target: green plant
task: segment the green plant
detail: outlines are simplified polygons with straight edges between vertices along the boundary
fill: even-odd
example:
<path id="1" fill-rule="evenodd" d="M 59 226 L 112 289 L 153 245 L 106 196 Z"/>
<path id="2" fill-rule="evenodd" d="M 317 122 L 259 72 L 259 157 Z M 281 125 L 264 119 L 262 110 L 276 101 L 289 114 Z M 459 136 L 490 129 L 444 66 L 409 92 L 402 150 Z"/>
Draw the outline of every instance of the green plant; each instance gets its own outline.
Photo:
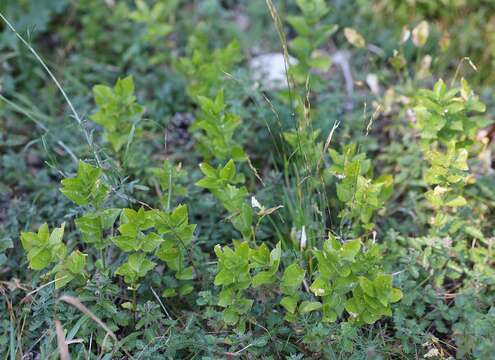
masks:
<path id="1" fill-rule="evenodd" d="M 223 318 L 226 323 L 233 325 L 239 321 L 239 316 L 247 313 L 251 308 L 253 301 L 243 296 L 243 290 L 246 290 L 251 284 L 251 278 L 249 264 L 249 246 L 247 242 L 234 242 L 234 251 L 228 247 L 221 248 L 218 244 L 214 249 L 218 259 L 218 272 L 213 283 L 217 286 L 222 286 L 222 290 L 219 295 L 218 305 L 226 308 Z"/>
<path id="2" fill-rule="evenodd" d="M 290 131 L 284 132 L 283 136 L 285 140 L 304 165 L 302 166 L 301 173 L 311 173 L 315 170 L 322 155 L 324 143 L 318 141 L 321 131 L 318 129 L 312 130 L 308 125 L 310 124 L 304 124 L 298 129 L 294 129 Z"/>
<path id="3" fill-rule="evenodd" d="M 87 274 L 85 270 L 87 253 L 85 254 L 77 250 L 75 250 L 68 256 L 64 259 L 62 263 L 58 264 L 54 267 L 52 271 L 55 275 L 55 289 L 61 288 L 69 283 L 73 281 L 80 285 L 84 285 L 87 278 Z"/>
<path id="4" fill-rule="evenodd" d="M 138 284 L 139 280 L 145 276 L 150 271 L 156 266 L 156 263 L 147 259 L 145 253 L 131 253 L 126 262 L 119 267 L 114 274 L 123 276 L 125 282 L 131 286 L 131 289 L 135 289 Z"/>
<path id="5" fill-rule="evenodd" d="M 481 299 L 492 296 L 493 290 L 486 267 L 492 263 L 490 251 L 491 244 L 484 234 L 490 230 L 483 224 L 489 211 L 473 194 L 478 186 L 474 171 L 477 162 L 473 154 L 484 150 L 476 139 L 481 128 L 488 123 L 488 119 L 476 115 L 485 111 L 485 107 L 471 89 L 466 80 L 462 79 L 459 86 L 448 87 L 440 79 L 431 90 L 419 90 L 414 100 L 414 125 L 420 136 L 419 146 L 426 161 L 419 167 L 423 172 L 419 197 L 428 200 L 414 210 L 425 219 L 424 236 L 403 236 L 390 230 L 389 261 L 400 264 L 406 270 L 400 281 L 405 294 L 404 299 L 398 306 L 394 316 L 398 336 L 402 338 L 407 353 L 415 352 L 410 343 L 424 342 L 433 351 L 445 351 L 438 344 L 438 340 L 430 335 L 432 330 L 444 336 L 453 328 L 465 328 L 463 313 L 468 311 L 472 320 L 482 322 L 489 317 L 489 308 Z M 458 348 L 457 354 L 463 356 L 474 348 L 486 349 L 487 339 L 478 342 L 468 339 L 461 331 L 447 340 Z M 434 313 L 427 315 L 429 308 L 437 309 Z M 467 303 L 476 304 L 467 311 Z M 418 282 L 424 286 L 418 287 Z M 455 291 L 450 287 L 455 286 Z"/>
<path id="6" fill-rule="evenodd" d="M 218 296 L 219 298 L 218 305 L 225 308 L 223 312 L 223 319 L 226 324 L 234 325 L 239 322 L 238 329 L 243 332 L 246 327 L 242 316 L 246 316 L 252 306 L 254 301 L 246 296 L 246 291 L 250 288 L 256 288 L 276 283 L 278 279 L 276 275 L 278 270 L 281 258 L 281 247 L 280 243 L 270 252 L 267 246 L 264 244 L 254 248 L 250 247 L 247 241 L 242 242 L 233 241 L 233 249 L 227 246 L 223 247 L 216 245 L 215 250 L 218 260 L 218 272 L 215 278 L 214 285 L 223 287 Z M 289 279 L 284 282 L 293 284 L 293 279 Z"/>
<path id="7" fill-rule="evenodd" d="M 483 113 L 485 110 L 485 105 L 480 101 L 478 96 L 474 93 L 466 80 L 462 78 L 460 87 L 453 87 L 449 90 L 444 82 L 441 78 L 435 85 L 433 90 L 423 89 L 419 91 L 416 99 L 417 104 L 414 108 L 414 113 L 416 117 L 416 126 L 424 143 L 429 144 L 437 142 L 444 144 L 455 141 L 457 148 L 467 148 L 473 144 L 473 140 L 476 135 L 477 130 L 487 125 L 487 120 L 476 116 L 471 116 L 472 113 Z"/>
<path id="8" fill-rule="evenodd" d="M 287 312 L 285 316 L 285 320 L 293 321 L 297 319 L 297 306 L 300 299 L 300 287 L 304 279 L 305 275 L 305 270 L 300 267 L 296 262 L 286 267 L 283 274 L 282 278 L 280 282 L 280 288 L 284 296 L 280 301 L 280 305 L 284 307 Z M 299 311 L 304 310 L 304 307 L 301 303 Z"/>
<path id="9" fill-rule="evenodd" d="M 315 251 L 318 267 L 318 273 L 310 287 L 311 291 L 317 296 L 322 298 L 323 321 L 335 322 L 342 315 L 344 308 L 350 315 L 350 321 L 357 324 L 374 323 L 383 316 L 392 316 L 390 304 L 399 301 L 403 295 L 400 290 L 392 287 L 392 275 L 384 274 L 380 261 L 380 251 L 376 244 L 369 243 L 363 248 L 360 239 L 351 240 L 342 244 L 335 237 L 331 236 L 323 245 L 323 249 Z"/>
<path id="10" fill-rule="evenodd" d="M 280 264 L 282 252 L 281 247 L 281 243 L 277 243 L 276 247 L 270 252 L 266 244 L 262 244 L 254 249 L 250 249 L 249 255 L 251 266 L 258 271 L 252 279 L 252 284 L 255 288 L 260 286 L 273 284 L 277 279 L 276 275 Z"/>
<path id="11" fill-rule="evenodd" d="M 47 275 L 54 275 L 55 281 L 55 288 L 58 289 L 73 281 L 78 284 L 83 284 L 86 279 L 86 274 L 84 269 L 86 264 L 86 255 L 76 250 L 67 256 L 66 246 L 62 241 L 64 231 L 65 223 L 58 228 L 53 229 L 50 234 L 48 226 L 46 223 L 39 228 L 37 233 L 31 232 L 21 232 L 21 242 L 28 259 L 30 268 L 37 271 L 43 270 L 49 267 L 53 263 L 57 263 Z"/>
<path id="12" fill-rule="evenodd" d="M 157 1 L 150 7 L 145 0 L 135 0 L 136 9 L 129 13 L 129 18 L 138 23 L 144 25 L 144 31 L 142 37 L 144 43 L 152 47 L 152 54 L 148 62 L 153 65 L 162 63 L 170 59 L 170 54 L 173 49 L 173 41 L 170 40 L 170 36 L 174 31 L 176 23 L 175 19 L 177 10 L 181 1 L 177 0 Z"/>
<path id="13" fill-rule="evenodd" d="M 253 211 L 245 199 L 249 194 L 245 186 L 236 186 L 236 184 L 240 184 L 244 182 L 244 176 L 241 174 L 237 174 L 236 166 L 232 158 L 223 166 L 219 165 L 216 169 L 206 163 L 200 163 L 200 169 L 205 176 L 197 182 L 196 186 L 208 189 L 222 204 L 230 214 L 229 218 L 235 228 L 246 238 L 250 238 L 252 233 Z"/>
<path id="14" fill-rule="evenodd" d="M 101 250 L 110 244 L 109 243 L 108 239 L 104 237 L 104 232 L 112 229 L 116 220 L 119 216 L 121 212 L 121 209 L 115 208 L 111 208 L 94 211 L 89 211 L 75 220 L 76 227 L 80 232 L 82 241 L 88 244 L 93 244 L 97 250 Z"/>
<path id="15" fill-rule="evenodd" d="M 116 274 L 124 276 L 124 281 L 133 287 L 135 287 L 140 278 L 144 277 L 148 271 L 152 270 L 156 264 L 148 259 L 146 259 L 146 254 L 154 251 L 163 241 L 163 240 L 156 232 L 146 232 L 155 225 L 152 216 L 152 211 L 145 211 L 142 207 L 137 211 L 130 209 L 123 209 L 121 216 L 119 230 L 120 235 L 113 237 L 112 242 L 121 250 L 125 252 L 131 252 L 127 261 L 116 270 Z"/>
<path id="16" fill-rule="evenodd" d="M 235 186 L 245 181 L 243 174 L 237 174 L 236 165 L 234 160 L 241 161 L 247 160 L 247 156 L 241 146 L 233 140 L 235 130 L 240 122 L 240 118 L 234 114 L 225 111 L 226 106 L 224 102 L 223 90 L 212 100 L 201 96 L 197 96 L 203 115 L 192 130 L 200 129 L 204 131 L 198 135 L 200 144 L 199 149 L 207 161 L 200 163 L 199 167 L 205 177 L 196 182 L 196 186 L 208 189 L 222 204 L 230 214 L 229 218 L 236 229 L 240 231 L 244 238 L 249 239 L 252 233 L 253 210 L 246 202 L 248 192 L 245 186 Z M 218 165 L 216 169 L 208 164 L 214 159 L 219 162 L 229 159 L 225 165 Z"/>
<path id="17" fill-rule="evenodd" d="M 470 115 L 474 113 L 481 113 L 485 111 L 485 106 L 474 93 L 465 79 L 461 79 L 461 86 L 448 89 L 445 83 L 440 79 L 435 85 L 433 90 L 421 90 L 417 97 L 417 105 L 414 109 L 416 120 L 416 127 L 420 132 L 424 156 L 430 165 L 424 174 L 424 180 L 427 185 L 432 187 L 424 194 L 427 199 L 437 211 L 433 223 L 435 229 L 453 232 L 460 228 L 459 219 L 451 213 L 453 208 L 461 207 L 467 205 L 467 201 L 463 195 L 465 186 L 475 179 L 469 175 L 468 157 L 478 130 L 489 123 L 486 119 Z"/>
<path id="18" fill-rule="evenodd" d="M 164 241 L 160 246 L 156 253 L 157 257 L 166 262 L 169 268 L 174 271 L 177 279 L 185 282 L 181 284 L 178 290 L 180 295 L 185 295 L 191 292 L 193 288 L 191 284 L 186 281 L 193 279 L 193 270 L 192 266 L 186 266 L 187 254 L 190 250 L 196 226 L 195 224 L 189 224 L 188 208 L 184 205 L 179 205 L 173 210 L 169 212 L 154 210 L 155 227 L 157 231 L 162 237 Z M 176 290 L 171 288 L 165 290 L 163 296 L 172 296 L 176 294 Z"/>
<path id="19" fill-rule="evenodd" d="M 66 247 L 62 240 L 64 229 L 64 224 L 59 228 L 55 228 L 50 234 L 48 226 L 46 223 L 39 228 L 37 233 L 31 232 L 25 232 L 21 233 L 21 242 L 23 247 L 27 254 L 29 265 L 33 270 L 42 270 L 49 266 L 51 263 L 56 262 L 64 258 L 66 254 Z"/>
<path id="20" fill-rule="evenodd" d="M 142 207 L 137 211 L 130 209 L 123 209 L 120 221 L 119 231 L 120 235 L 112 238 L 112 241 L 123 251 L 128 252 L 135 251 L 152 252 L 163 240 L 154 232 L 146 232 L 154 226 L 153 212 L 151 210 L 145 211 Z"/>
<path id="21" fill-rule="evenodd" d="M 297 0 L 297 4 L 302 14 L 298 16 L 291 15 L 287 17 L 287 21 L 291 26 L 297 32 L 297 36 L 289 42 L 289 48 L 291 52 L 297 58 L 298 63 L 290 66 L 290 73 L 293 77 L 296 84 L 305 84 L 307 77 L 312 78 L 310 82 L 313 86 L 318 85 L 318 77 L 311 74 L 311 70 L 327 71 L 331 64 L 331 58 L 326 54 L 317 49 L 328 40 L 331 35 L 337 30 L 338 26 L 329 24 L 320 24 L 321 20 L 329 13 L 329 9 L 324 0 Z"/>
<path id="22" fill-rule="evenodd" d="M 116 270 L 116 274 L 124 276 L 125 281 L 134 288 L 138 281 L 154 268 L 155 263 L 146 258 L 146 254 L 154 252 L 158 248 L 156 255 L 161 259 L 166 262 L 170 269 L 175 270 L 177 279 L 188 280 L 192 278 L 192 268 L 183 266 L 185 254 L 192 240 L 195 225 L 188 224 L 188 214 L 186 206 L 180 205 L 170 212 L 165 212 L 153 209 L 147 210 L 141 207 L 138 211 L 128 208 L 123 209 L 111 208 L 104 209 L 100 207 L 108 194 L 109 187 L 103 182 L 101 169 L 80 161 L 77 177 L 63 180 L 61 192 L 79 205 L 92 205 L 95 211 L 89 211 L 75 221 L 77 227 L 80 231 L 82 240 L 89 244 L 94 244 L 96 249 L 101 250 L 110 244 L 108 237 L 102 236 L 105 230 L 112 229 L 116 220 L 120 216 L 119 235 L 110 237 L 111 241 L 122 251 L 131 253 L 127 261 Z M 104 258 L 100 258 L 98 262 L 101 268 L 105 268 Z M 188 285 L 181 288 L 181 293 L 185 293 L 191 289 Z M 149 230 L 155 227 L 155 232 Z"/>
<path id="23" fill-rule="evenodd" d="M 144 0 L 135 0 L 136 10 L 132 11 L 129 15 L 131 19 L 146 26 L 146 31 L 144 35 L 144 41 L 154 43 L 159 41 L 157 40 L 162 40 L 168 35 L 173 32 L 174 28 L 172 24 L 165 23 L 168 16 L 176 10 L 179 4 L 179 0 L 172 0 L 157 2 L 151 7 Z"/>
<path id="24" fill-rule="evenodd" d="M 493 57 L 493 6 L 477 0 L 443 4 L 421 1 L 324 1 L 320 0 L 274 1 L 81 0 L 77 2 L 60 1 L 57 5 L 20 0 L 0 6 L 1 22 L 15 25 L 1 30 L 0 133 L 0 352 L 10 359 L 27 357 L 52 358 L 83 355 L 89 358 L 316 358 L 329 359 L 490 358 L 493 351 L 495 269 L 493 232 L 495 197 L 493 173 L 493 126 L 489 124 L 494 79 L 487 70 Z M 253 58 L 271 59 L 276 48 L 282 48 L 290 89 L 272 91 L 251 74 Z M 484 82 L 479 98 L 461 77 L 477 68 L 470 82 Z M 119 74 L 134 74 L 109 86 L 96 85 L 92 98 L 86 84 L 113 83 Z M 453 80 L 450 86 L 441 81 L 427 91 L 434 73 Z M 42 65 L 56 85 L 48 83 L 31 56 Z M 27 51 L 15 40 L 26 36 Z M 343 31 L 333 35 L 338 25 Z"/>
<path id="25" fill-rule="evenodd" d="M 447 151 L 429 150 L 425 153 L 425 157 L 430 166 L 426 171 L 424 177 L 426 183 L 435 187 L 426 192 L 425 196 L 434 208 L 450 207 L 459 207 L 467 204 L 466 199 L 462 196 L 464 185 L 467 184 L 469 174 L 467 161 L 468 153 L 466 149 L 455 149 L 456 145 L 454 141 L 447 145 Z"/>
<path id="26" fill-rule="evenodd" d="M 224 93 L 222 89 L 213 99 L 198 95 L 197 100 L 201 111 L 198 115 L 196 120 L 190 129 L 192 132 L 198 132 L 198 150 L 207 161 L 215 158 L 221 161 L 232 159 L 236 161 L 242 161 L 246 160 L 246 155 L 240 144 L 234 137 L 234 133 L 241 123 L 240 117 L 233 113 L 226 110 L 227 107 L 224 100 Z"/>
<path id="27" fill-rule="evenodd" d="M 329 153 L 333 162 L 329 169 L 332 174 L 341 180 L 336 187 L 337 198 L 343 204 L 343 208 L 339 214 L 343 221 L 358 221 L 366 231 L 372 230 L 374 225 L 371 221 L 374 214 L 377 210 L 383 207 L 386 200 L 391 195 L 393 183 L 393 177 L 390 175 L 383 175 L 375 179 L 370 178 L 371 170 L 371 161 L 367 159 L 364 153 L 357 154 L 357 144 L 351 144 L 344 147 L 341 155 L 335 149 L 329 149 Z"/>
<path id="28" fill-rule="evenodd" d="M 155 167 L 148 169 L 152 176 L 151 182 L 155 184 L 157 182 L 160 189 L 160 201 L 163 207 L 164 207 L 168 210 L 171 208 L 172 200 L 178 197 L 183 197 L 187 195 L 187 172 L 183 169 L 181 164 L 174 165 L 171 160 L 164 160 L 162 167 Z"/>
<path id="29" fill-rule="evenodd" d="M 103 174 L 101 168 L 93 166 L 82 161 L 79 161 L 77 175 L 74 177 L 61 180 L 62 187 L 60 189 L 61 193 L 78 205 L 81 206 L 89 206 L 93 209 L 87 211 L 75 220 L 76 226 L 80 232 L 82 241 L 89 244 L 94 244 L 96 249 L 101 250 L 108 246 L 109 242 L 103 236 L 104 231 L 112 229 L 115 222 L 122 209 L 110 208 L 106 209 L 102 206 L 106 199 L 110 191 L 110 187 L 103 179 Z"/>
<path id="30" fill-rule="evenodd" d="M 96 85 L 93 89 L 93 94 L 98 110 L 90 117 L 92 121 L 102 126 L 105 130 L 104 135 L 107 141 L 111 144 L 112 148 L 115 152 L 119 152 L 124 145 L 129 146 L 133 139 L 138 137 L 140 132 L 139 123 L 144 112 L 144 108 L 138 104 L 134 92 L 134 82 L 132 76 L 127 76 L 126 78 L 118 79 L 113 89 L 105 85 Z"/>
<path id="31" fill-rule="evenodd" d="M 101 168 L 95 167 L 80 160 L 78 164 L 77 176 L 72 178 L 65 179 L 61 181 L 62 186 L 60 190 L 64 195 L 75 203 L 81 206 L 89 205 L 98 210 L 108 195 L 110 188 L 102 179 L 102 172 Z"/>
<path id="32" fill-rule="evenodd" d="M 225 75 L 231 73 L 235 65 L 241 61 L 242 57 L 239 45 L 237 41 L 233 41 L 223 48 L 210 49 L 209 42 L 206 34 L 199 29 L 189 37 L 188 46 L 189 56 L 181 57 L 176 65 L 179 71 L 185 75 L 188 80 L 187 92 L 194 102 L 198 95 L 209 97 L 216 96 L 224 86 L 224 81 Z M 201 24 L 196 27 L 201 30 Z"/>

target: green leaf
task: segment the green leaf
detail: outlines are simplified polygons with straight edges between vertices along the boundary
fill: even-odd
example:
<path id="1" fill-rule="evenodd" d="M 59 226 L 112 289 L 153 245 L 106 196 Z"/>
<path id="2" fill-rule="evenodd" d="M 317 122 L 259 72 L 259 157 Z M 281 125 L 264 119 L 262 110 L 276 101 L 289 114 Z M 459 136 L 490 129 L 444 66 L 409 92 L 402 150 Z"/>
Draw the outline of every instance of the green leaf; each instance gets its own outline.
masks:
<path id="1" fill-rule="evenodd" d="M 231 221 L 235 228 L 242 233 L 245 238 L 249 238 L 251 234 L 251 227 L 253 216 L 253 211 L 251 207 L 247 203 L 243 202 L 241 206 L 240 213 L 232 217 Z"/>
<path id="2" fill-rule="evenodd" d="M 229 285 L 233 283 L 235 279 L 234 277 L 234 273 L 225 269 L 226 270 L 219 271 L 215 277 L 214 281 L 214 285 L 216 286 L 225 285 Z"/>
<path id="3" fill-rule="evenodd" d="M 48 226 L 45 222 L 39 229 L 37 233 L 29 232 L 21 232 L 21 243 L 24 249 L 27 253 L 30 268 L 34 270 L 42 270 L 49 266 L 52 263 L 64 258 L 66 250 L 66 248 L 62 241 L 65 223 L 62 224 L 61 227 L 54 229 L 50 235 Z"/>
<path id="4" fill-rule="evenodd" d="M 134 83 L 131 75 L 123 79 L 118 79 L 113 89 L 107 86 L 101 85 L 96 85 L 93 89 L 94 98 L 98 108 L 94 114 L 90 116 L 90 119 L 104 128 L 105 137 L 110 143 L 114 151 L 118 152 L 125 145 L 130 143 L 140 132 L 137 124 L 141 118 L 144 112 L 144 108 L 137 104 L 134 94 Z"/>
<path id="5" fill-rule="evenodd" d="M 481 230 L 473 226 L 469 226 L 469 225 L 464 227 L 464 232 L 469 235 L 479 240 L 485 240 L 485 238 Z"/>
<path id="6" fill-rule="evenodd" d="M 125 282 L 130 285 L 135 285 L 139 279 L 145 276 L 148 272 L 154 268 L 156 264 L 146 258 L 144 253 L 134 253 L 129 256 L 127 262 L 123 264 L 116 270 L 116 274 L 124 276 Z"/>
<path id="7" fill-rule="evenodd" d="M 82 206 L 85 205 L 91 205 L 96 208 L 100 206 L 106 198 L 109 191 L 109 186 L 101 180 L 102 173 L 100 168 L 94 167 L 84 162 L 80 161 L 76 177 L 65 179 L 61 181 L 62 187 L 60 190 L 65 196 L 77 204 Z"/>
<path id="8" fill-rule="evenodd" d="M 80 232 L 82 241 L 86 243 L 102 243 L 102 234 L 103 230 L 101 226 L 101 218 L 95 213 L 90 212 L 81 217 L 76 219 L 75 222 L 76 226 Z"/>
<path id="9" fill-rule="evenodd" d="M 258 273 L 253 277 L 252 282 L 252 286 L 254 287 L 258 287 L 262 285 L 270 284 L 275 283 L 276 279 L 275 275 L 271 272 L 265 271 L 263 271 Z"/>
<path id="10" fill-rule="evenodd" d="M 372 297 L 375 296 L 375 291 L 374 286 L 372 281 L 371 281 L 367 278 L 363 276 L 361 276 L 357 279 L 359 279 L 359 284 L 362 290 L 368 295 Z"/>
<path id="11" fill-rule="evenodd" d="M 209 178 L 205 177 L 196 182 L 195 185 L 202 188 L 211 189 L 216 189 L 220 187 L 222 185 L 221 184 L 217 179 Z"/>
<path id="12" fill-rule="evenodd" d="M 276 267 L 275 271 L 278 268 L 281 258 L 282 254 L 281 246 L 281 242 L 278 242 L 276 246 L 270 253 L 270 263 L 271 265 Z"/>
<path id="13" fill-rule="evenodd" d="M 299 313 L 301 314 L 305 314 L 313 311 L 318 310 L 322 308 L 322 304 L 320 302 L 316 302 L 304 301 L 299 305 Z"/>
<path id="14" fill-rule="evenodd" d="M 193 268 L 190 266 L 189 266 L 176 273 L 176 278 L 179 280 L 192 280 L 193 278 Z"/>
<path id="15" fill-rule="evenodd" d="M 264 243 L 258 247 L 254 249 L 250 249 L 250 254 L 249 256 L 253 267 L 265 267 L 269 265 L 270 263 L 270 252 L 266 244 Z"/>
<path id="16" fill-rule="evenodd" d="M 364 322 L 370 325 L 375 323 L 380 317 L 381 316 L 377 314 L 373 314 L 369 312 L 366 311 L 361 314 L 361 318 L 365 321 Z"/>
<path id="17" fill-rule="evenodd" d="M 144 236 L 139 239 L 140 241 L 140 249 L 145 252 L 151 252 L 155 250 L 164 240 L 157 234 L 153 232 L 150 232 Z"/>
<path id="18" fill-rule="evenodd" d="M 391 292 L 390 298 L 389 299 L 391 303 L 393 303 L 397 302 L 401 300 L 403 296 L 403 294 L 401 290 L 396 288 L 393 288 Z"/>
<path id="19" fill-rule="evenodd" d="M 97 249 L 101 249 L 108 245 L 108 242 L 105 242 L 103 238 L 103 231 L 112 228 L 117 218 L 120 215 L 121 209 L 107 209 L 100 212 L 89 212 L 75 220 L 76 226 L 80 232 L 82 241 L 91 244 L 95 244 Z"/>
<path id="20" fill-rule="evenodd" d="M 140 247 L 139 243 L 135 237 L 125 236 L 116 236 L 111 238 L 112 242 L 120 249 L 125 252 L 137 251 Z"/>
<path id="21" fill-rule="evenodd" d="M 305 36 L 309 36 L 312 31 L 311 27 L 307 24 L 303 16 L 287 16 L 286 20 L 296 31 L 299 34 Z"/>
<path id="22" fill-rule="evenodd" d="M 345 243 L 342 247 L 342 257 L 347 260 L 352 261 L 360 251 L 361 245 L 360 239 L 356 239 Z"/>
<path id="23" fill-rule="evenodd" d="M 59 289 L 65 286 L 72 281 L 77 280 L 78 285 L 83 285 L 85 280 L 86 276 L 84 269 L 86 262 L 86 255 L 76 250 L 71 253 L 62 263 L 55 266 L 51 272 L 51 273 L 55 274 L 55 288 Z"/>
<path id="24" fill-rule="evenodd" d="M 55 228 L 50 235 L 48 243 L 49 246 L 54 246 L 60 244 L 62 241 L 63 236 L 64 232 L 65 223 L 62 223 L 61 227 L 59 228 Z"/>
<path id="25" fill-rule="evenodd" d="M 223 307 L 227 307 L 231 305 L 233 303 L 234 299 L 234 290 L 231 288 L 224 288 L 219 294 L 218 299 L 219 297 L 218 304 L 219 306 Z"/>
<path id="26" fill-rule="evenodd" d="M 354 297 L 352 297 L 347 300 L 345 304 L 345 309 L 348 313 L 355 314 L 357 314 L 356 315 L 360 313 L 359 306 L 356 298 Z"/>
<path id="27" fill-rule="evenodd" d="M 280 305 L 284 307 L 289 313 L 294 314 L 297 306 L 298 298 L 294 296 L 287 296 L 281 299 Z"/>
<path id="28" fill-rule="evenodd" d="M 251 308 L 254 301 L 250 299 L 244 298 L 237 300 L 234 304 L 235 307 L 238 314 L 246 314 Z"/>
<path id="29" fill-rule="evenodd" d="M 87 255 L 82 253 L 77 250 L 73 252 L 72 252 L 65 261 L 65 264 L 67 268 L 71 273 L 75 274 L 79 274 L 83 273 L 86 262 L 86 259 Z"/>
<path id="30" fill-rule="evenodd" d="M 392 288 L 392 276 L 387 274 L 379 274 L 373 281 L 373 285 L 378 299 L 382 305 L 387 306 L 388 302 Z"/>
<path id="31" fill-rule="evenodd" d="M 74 274 L 64 269 L 61 269 L 55 272 L 55 289 L 59 289 L 65 286 L 73 280 L 74 280 L 75 276 Z"/>
<path id="32" fill-rule="evenodd" d="M 229 308 L 228 308 L 224 311 L 223 315 L 223 319 L 225 323 L 230 325 L 234 325 L 238 322 L 239 318 L 239 316 L 233 309 Z"/>
<path id="33" fill-rule="evenodd" d="M 458 196 L 446 202 L 445 203 L 446 206 L 455 207 L 459 207 L 468 205 L 467 204 L 467 200 L 462 196 Z"/>
<path id="34" fill-rule="evenodd" d="M 303 13 L 306 18 L 312 19 L 316 18 L 319 19 L 328 13 L 329 9 L 324 0 L 296 0 L 297 5 Z"/>
<path id="35" fill-rule="evenodd" d="M 36 248 L 32 250 L 28 253 L 28 255 L 29 265 L 31 269 L 36 270 L 41 270 L 45 268 L 53 261 L 53 257 L 50 251 L 51 250 L 45 249 Z"/>
<path id="36" fill-rule="evenodd" d="M 194 290 L 194 286 L 192 284 L 186 283 L 188 284 L 182 284 L 179 288 L 179 295 L 181 296 L 185 296 L 189 294 Z"/>
<path id="37" fill-rule="evenodd" d="M 230 182 L 231 181 L 235 178 L 236 174 L 236 169 L 234 161 L 232 159 L 227 162 L 227 163 L 220 171 L 220 176 L 222 179 Z"/>
<path id="38" fill-rule="evenodd" d="M 283 293 L 289 295 L 294 293 L 300 286 L 305 276 L 305 271 L 297 263 L 293 263 L 286 268 L 283 275 L 281 285 L 281 289 Z"/>
<path id="39" fill-rule="evenodd" d="M 171 288 L 167 288 L 162 292 L 162 296 L 166 298 L 172 297 L 176 296 L 177 293 L 175 289 Z"/>
<path id="40" fill-rule="evenodd" d="M 313 68 L 322 71 L 327 71 L 330 67 L 332 63 L 330 56 L 329 56 L 325 54 L 318 54 L 318 55 L 311 57 L 308 61 L 308 65 Z"/>
<path id="41" fill-rule="evenodd" d="M 310 287 L 310 290 L 317 296 L 324 296 L 328 295 L 331 290 L 331 286 L 328 281 L 326 281 L 320 276 L 315 279 Z"/>
<path id="42" fill-rule="evenodd" d="M 206 176 L 210 178 L 214 178 L 214 179 L 218 178 L 217 172 L 216 169 L 211 166 L 207 163 L 204 162 L 199 164 L 200 169 L 203 173 Z"/>
<path id="43" fill-rule="evenodd" d="M 323 307 L 323 314 L 322 321 L 326 322 L 331 323 L 336 321 L 338 317 L 337 313 L 333 310 L 324 306 Z"/>
<path id="44" fill-rule="evenodd" d="M 134 84 L 132 75 L 130 75 L 122 79 L 118 79 L 114 89 L 116 94 L 124 98 L 126 98 L 133 97 L 134 91 Z"/>
<path id="45" fill-rule="evenodd" d="M 188 209 L 186 205 L 180 204 L 182 205 L 177 206 L 172 212 L 170 216 L 170 219 L 173 224 L 174 227 L 176 227 L 180 228 L 182 225 L 187 224 L 188 220 Z"/>
<path id="46" fill-rule="evenodd" d="M 36 233 L 30 232 L 21 232 L 20 237 L 22 246 L 26 252 L 27 251 L 28 251 L 35 247 L 37 242 L 38 242 L 38 236 Z M 47 225 L 46 222 L 43 226 Z"/>
<path id="47" fill-rule="evenodd" d="M 434 86 L 434 93 L 438 99 L 441 99 L 446 92 L 447 88 L 445 82 L 441 79 L 439 79 Z"/>
<path id="48" fill-rule="evenodd" d="M 226 111 L 226 106 L 224 102 L 223 92 L 219 91 L 215 99 L 199 96 L 197 98 L 201 110 L 197 119 L 190 129 L 196 132 L 199 145 L 198 148 L 206 160 L 210 160 L 215 158 L 221 161 L 228 159 L 235 159 L 241 161 L 247 160 L 244 152 L 240 146 L 239 142 L 234 139 L 235 130 L 240 125 L 241 121 L 240 117 L 230 112 Z M 228 164 L 226 171 L 221 177 L 225 180 L 229 177 L 234 169 L 229 166 L 233 165 Z M 205 173 L 206 177 L 218 178 L 210 171 L 209 174 Z M 207 173 L 211 169 L 206 169 Z M 224 75 L 218 74 L 220 77 Z"/>

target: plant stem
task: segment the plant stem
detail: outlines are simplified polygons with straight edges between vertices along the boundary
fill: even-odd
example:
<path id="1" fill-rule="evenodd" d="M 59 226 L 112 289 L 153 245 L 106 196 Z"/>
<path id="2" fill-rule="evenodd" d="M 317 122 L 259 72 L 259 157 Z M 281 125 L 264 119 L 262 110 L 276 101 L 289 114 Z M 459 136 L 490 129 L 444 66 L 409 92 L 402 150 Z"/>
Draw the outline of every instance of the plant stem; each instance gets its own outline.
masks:
<path id="1" fill-rule="evenodd" d="M 102 249 L 100 249 L 100 258 L 102 262 L 102 266 L 104 270 L 105 268 L 105 257 L 104 250 Z"/>
<path id="2" fill-rule="evenodd" d="M 137 325 L 136 324 L 137 314 L 136 316 L 137 310 L 137 288 L 136 284 L 133 284 L 132 288 L 133 294 L 132 303 L 133 321 L 133 326 Z"/>

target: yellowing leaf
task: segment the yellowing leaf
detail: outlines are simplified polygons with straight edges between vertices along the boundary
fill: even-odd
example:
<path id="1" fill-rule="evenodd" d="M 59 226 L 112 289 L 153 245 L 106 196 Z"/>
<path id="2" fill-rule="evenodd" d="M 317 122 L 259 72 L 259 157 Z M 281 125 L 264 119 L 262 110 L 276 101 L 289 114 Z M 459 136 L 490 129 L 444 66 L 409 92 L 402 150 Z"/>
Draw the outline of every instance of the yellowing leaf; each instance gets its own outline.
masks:
<path id="1" fill-rule="evenodd" d="M 364 48 L 366 44 L 366 42 L 363 36 L 353 28 L 346 27 L 345 29 L 344 27 L 344 34 L 346 38 L 347 41 L 354 46 L 358 48 Z"/>
<path id="2" fill-rule="evenodd" d="M 393 287 L 390 297 L 390 302 L 394 303 L 397 302 L 402 299 L 403 295 L 402 291 L 400 289 L 394 288 Z"/>
<path id="3" fill-rule="evenodd" d="M 418 47 L 423 47 L 426 43 L 428 39 L 429 35 L 429 26 L 428 22 L 424 21 L 422 21 L 413 29 L 412 34 L 412 40 L 415 46 Z"/>

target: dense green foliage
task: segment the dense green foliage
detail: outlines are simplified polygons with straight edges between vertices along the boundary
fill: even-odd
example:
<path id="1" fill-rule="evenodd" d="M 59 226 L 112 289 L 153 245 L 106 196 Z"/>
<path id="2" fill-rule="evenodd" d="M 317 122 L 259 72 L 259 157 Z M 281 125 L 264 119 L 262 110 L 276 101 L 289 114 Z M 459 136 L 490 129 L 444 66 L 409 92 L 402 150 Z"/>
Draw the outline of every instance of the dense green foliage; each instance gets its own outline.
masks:
<path id="1" fill-rule="evenodd" d="M 495 229 L 495 172 L 492 158 L 495 48 L 493 4 L 483 1 L 447 1 L 199 0 L 104 0 L 59 1 L 9 0 L 0 3 L 0 324 L 0 353 L 10 359 L 38 358 L 43 359 L 214 359 L 239 357 L 249 359 L 493 359 L 495 355 Z"/>

